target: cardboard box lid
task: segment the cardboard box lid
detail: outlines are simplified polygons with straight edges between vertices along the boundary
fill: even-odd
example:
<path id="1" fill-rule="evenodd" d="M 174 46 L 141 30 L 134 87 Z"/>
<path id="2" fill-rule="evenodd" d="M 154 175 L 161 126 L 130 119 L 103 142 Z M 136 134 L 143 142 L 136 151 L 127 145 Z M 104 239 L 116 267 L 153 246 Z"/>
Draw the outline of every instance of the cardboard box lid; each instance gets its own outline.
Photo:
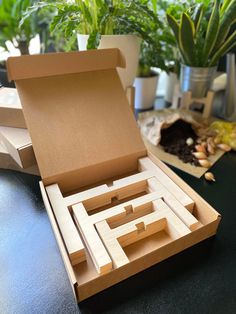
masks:
<path id="1" fill-rule="evenodd" d="M 146 151 L 133 115 L 131 111 L 123 88 L 116 70 L 117 66 L 125 67 L 125 63 L 119 49 L 106 49 L 104 50 L 94 50 L 79 52 L 12 57 L 8 59 L 7 64 L 9 78 L 15 81 L 32 141 L 40 172 L 45 184 L 58 183 L 63 191 L 67 191 L 89 184 L 137 169 L 137 159 L 145 155 Z"/>

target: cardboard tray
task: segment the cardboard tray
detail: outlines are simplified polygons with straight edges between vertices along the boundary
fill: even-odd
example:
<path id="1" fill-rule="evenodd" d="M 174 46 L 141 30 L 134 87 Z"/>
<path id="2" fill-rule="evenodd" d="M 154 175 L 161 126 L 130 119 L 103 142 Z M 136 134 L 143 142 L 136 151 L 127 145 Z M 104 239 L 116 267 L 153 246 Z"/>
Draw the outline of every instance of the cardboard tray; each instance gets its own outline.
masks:
<path id="1" fill-rule="evenodd" d="M 40 186 L 43 198 L 75 295 L 79 301 L 83 300 L 108 287 L 215 234 L 220 220 L 220 215 L 194 191 L 159 160 L 146 151 L 115 67 L 125 67 L 125 61 L 117 48 L 104 50 L 8 58 L 8 70 L 10 78 L 15 80 L 24 111 L 26 121 L 33 144 L 42 179 Z"/>
<path id="2" fill-rule="evenodd" d="M 0 89 L 0 125 L 4 126 L 20 128 L 26 128 L 26 125 L 21 105 L 20 100 L 18 96 L 17 90 L 14 88 L 9 88 L 3 87 L 1 88 Z"/>

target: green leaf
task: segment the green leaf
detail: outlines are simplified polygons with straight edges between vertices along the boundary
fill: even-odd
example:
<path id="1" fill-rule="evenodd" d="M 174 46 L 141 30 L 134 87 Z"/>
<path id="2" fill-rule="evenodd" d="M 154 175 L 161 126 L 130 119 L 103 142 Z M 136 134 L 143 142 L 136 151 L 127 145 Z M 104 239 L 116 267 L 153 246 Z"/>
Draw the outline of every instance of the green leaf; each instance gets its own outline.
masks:
<path id="1" fill-rule="evenodd" d="M 87 49 L 97 49 L 99 45 L 101 37 L 101 34 L 97 31 L 93 31 L 89 36 L 87 44 Z"/>
<path id="2" fill-rule="evenodd" d="M 202 3 L 197 5 L 196 6 L 192 15 L 192 19 L 194 23 L 196 33 L 198 31 L 201 21 L 203 13 L 203 5 Z"/>
<path id="3" fill-rule="evenodd" d="M 176 20 L 172 15 L 168 14 L 166 15 L 168 23 L 174 34 L 176 38 L 177 43 L 179 44 L 179 26 Z"/>
<path id="4" fill-rule="evenodd" d="M 195 60 L 194 49 L 195 44 L 194 41 L 194 37 L 195 31 L 193 22 L 190 18 L 186 13 L 183 13 L 181 18 L 180 27 L 179 37 L 179 41 L 181 52 L 183 56 L 184 61 L 189 65 L 194 65 Z"/>
<path id="5" fill-rule="evenodd" d="M 234 31 L 232 35 L 228 37 L 228 38 L 225 42 L 214 55 L 212 58 L 211 63 L 210 61 L 210 66 L 212 66 L 216 65 L 220 57 L 221 57 L 227 53 L 229 51 L 235 46 L 236 46 L 236 31 Z"/>
<path id="6" fill-rule="evenodd" d="M 229 5 L 232 1 L 233 0 L 227 0 L 223 1 L 223 3 L 221 9 L 221 13 L 223 16 L 223 14 L 228 7 Z"/>
<path id="7" fill-rule="evenodd" d="M 231 3 L 227 5 L 227 6 L 221 18 L 220 23 L 220 27 L 218 36 L 216 44 L 216 49 L 218 49 L 220 45 L 224 42 L 227 37 L 230 30 L 231 25 L 236 21 L 236 0 L 231 0 Z"/>
<path id="8" fill-rule="evenodd" d="M 203 55 L 202 60 L 206 63 L 207 63 L 210 55 L 215 45 L 217 38 L 219 30 L 220 14 L 219 8 L 220 10 L 220 4 L 218 0 L 215 0 L 215 2 L 213 10 L 211 15 L 210 18 L 207 29 L 205 40 L 203 51 Z"/>

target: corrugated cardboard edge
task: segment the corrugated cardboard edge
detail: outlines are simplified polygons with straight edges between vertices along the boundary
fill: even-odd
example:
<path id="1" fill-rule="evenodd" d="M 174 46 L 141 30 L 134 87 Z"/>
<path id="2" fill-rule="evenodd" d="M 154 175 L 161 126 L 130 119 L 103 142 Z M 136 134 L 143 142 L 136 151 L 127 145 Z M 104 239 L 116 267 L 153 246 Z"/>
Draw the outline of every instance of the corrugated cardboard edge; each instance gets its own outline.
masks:
<path id="1" fill-rule="evenodd" d="M 76 296 L 77 290 L 77 283 L 72 266 L 69 259 L 66 249 L 55 218 L 50 204 L 42 181 L 39 182 L 39 183 L 43 201 L 53 230 L 62 258 L 64 262 L 65 267 L 68 274 L 70 283 L 72 288 L 75 300 L 77 301 L 77 294 Z"/>
<path id="2" fill-rule="evenodd" d="M 57 240 L 71 283 L 75 290 L 75 295 L 77 295 L 77 300 L 81 301 L 127 278 L 136 274 L 141 271 L 146 269 L 202 241 L 216 234 L 217 229 L 221 219 L 221 215 L 180 178 L 162 162 L 150 153 L 147 154 L 152 160 L 156 164 L 177 184 L 191 197 L 195 200 L 196 198 L 207 207 L 213 216 L 214 220 L 203 227 L 194 231 L 190 234 L 172 242 L 125 266 L 126 267 L 121 267 L 105 275 L 96 278 L 85 285 L 78 286 L 74 272 L 69 260 L 61 235 L 50 205 L 42 182 L 40 182 L 40 186 L 47 211 Z"/>

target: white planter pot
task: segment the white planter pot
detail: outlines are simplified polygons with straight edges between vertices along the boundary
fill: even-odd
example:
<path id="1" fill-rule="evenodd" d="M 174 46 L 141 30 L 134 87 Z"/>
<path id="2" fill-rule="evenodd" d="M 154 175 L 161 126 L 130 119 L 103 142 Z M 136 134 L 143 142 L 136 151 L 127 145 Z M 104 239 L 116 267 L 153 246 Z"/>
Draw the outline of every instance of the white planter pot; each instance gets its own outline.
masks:
<path id="1" fill-rule="evenodd" d="M 140 39 L 135 35 L 102 35 L 100 43 L 98 49 L 115 48 L 119 48 L 125 58 L 126 62 L 126 69 L 117 69 L 121 79 L 123 87 L 126 88 L 133 85 L 135 77 L 137 73 L 138 62 L 139 58 L 140 43 Z M 87 42 L 89 35 L 81 35 L 79 34 L 77 35 L 79 50 L 87 50 Z"/>
<path id="2" fill-rule="evenodd" d="M 173 99 L 174 90 L 175 86 L 178 82 L 178 79 L 176 74 L 172 72 L 170 72 L 167 76 L 166 84 L 165 93 L 164 99 L 166 102 L 171 104 Z"/>
<path id="3" fill-rule="evenodd" d="M 155 100 L 157 87 L 159 75 L 155 75 L 157 76 L 147 77 L 137 77 L 136 76 L 134 85 L 135 87 L 135 109 L 142 109 L 140 110 L 148 109 L 152 108 Z"/>

